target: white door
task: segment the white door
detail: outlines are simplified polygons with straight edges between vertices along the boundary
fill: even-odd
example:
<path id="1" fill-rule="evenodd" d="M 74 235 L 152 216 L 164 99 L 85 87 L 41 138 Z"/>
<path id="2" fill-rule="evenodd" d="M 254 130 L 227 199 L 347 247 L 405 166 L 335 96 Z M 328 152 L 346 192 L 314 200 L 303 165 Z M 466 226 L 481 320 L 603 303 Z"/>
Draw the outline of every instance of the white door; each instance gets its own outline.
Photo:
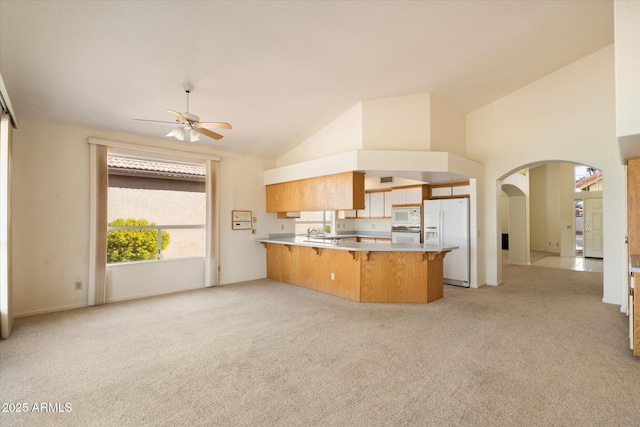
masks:
<path id="1" fill-rule="evenodd" d="M 586 198 L 584 201 L 584 251 L 585 257 L 599 258 L 603 258 L 603 221 L 602 217 L 603 213 L 602 198 Z"/>

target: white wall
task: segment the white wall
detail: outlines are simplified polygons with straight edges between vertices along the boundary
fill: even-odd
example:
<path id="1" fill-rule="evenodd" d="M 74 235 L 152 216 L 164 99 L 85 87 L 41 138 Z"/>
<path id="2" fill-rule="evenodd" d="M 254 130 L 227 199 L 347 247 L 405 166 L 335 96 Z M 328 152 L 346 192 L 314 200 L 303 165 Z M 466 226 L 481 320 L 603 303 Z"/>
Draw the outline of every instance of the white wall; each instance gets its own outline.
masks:
<path id="1" fill-rule="evenodd" d="M 319 131 L 278 159 L 277 163 L 278 167 L 297 163 L 312 159 L 319 158 L 354 150 L 361 149 L 363 137 L 362 132 L 362 103 L 358 103 L 335 120 L 331 122 Z"/>
<path id="2" fill-rule="evenodd" d="M 415 95 L 385 98 L 363 101 L 362 106 L 363 122 L 363 148 L 367 150 L 393 150 L 430 151 L 430 95 L 428 93 Z"/>
<path id="3" fill-rule="evenodd" d="M 547 214 L 548 210 L 547 203 L 547 167 L 544 165 L 535 168 L 531 168 L 529 173 L 530 181 L 530 228 L 531 232 L 530 245 L 530 250 L 541 251 L 551 251 L 552 247 L 549 238 L 547 230 Z"/>
<path id="4" fill-rule="evenodd" d="M 459 111 L 449 104 L 437 96 L 431 93 L 430 98 L 431 103 L 430 128 L 430 151 L 444 151 L 452 153 L 466 158 L 466 115 Z"/>
<path id="5" fill-rule="evenodd" d="M 640 1 L 616 0 L 614 4 L 615 28 L 615 61 L 616 95 L 616 117 L 617 137 L 640 134 Z"/>
<path id="6" fill-rule="evenodd" d="M 501 217 L 500 234 L 509 234 L 509 197 L 503 190 L 500 196 L 500 211 Z"/>
<path id="7" fill-rule="evenodd" d="M 106 302 L 111 302 L 200 288 L 204 287 L 205 275 L 205 260 L 202 256 L 195 258 L 188 258 L 156 261 L 146 261 L 108 265 L 106 271 Z"/>
<path id="8" fill-rule="evenodd" d="M 184 145 L 167 141 L 22 119 L 20 128 L 14 132 L 14 167 L 13 244 L 14 314 L 21 315 L 84 306 L 87 302 L 89 235 L 89 149 L 86 140 L 89 136 L 132 143 L 184 150 Z M 263 172 L 276 164 L 270 160 L 215 151 L 200 145 L 192 145 L 192 150 L 222 157 L 220 168 L 220 284 L 266 277 L 266 262 L 262 245 L 256 243 L 250 231 L 231 231 L 231 209 L 251 209 L 258 220 L 256 227 L 259 231 L 276 227 L 274 219 L 267 216 Z M 75 280 L 83 280 L 83 290 L 74 290 Z"/>
<path id="9" fill-rule="evenodd" d="M 529 262 L 529 257 L 527 243 L 526 227 L 527 209 L 527 203 L 525 195 L 509 196 L 509 262 L 513 264 L 527 265 Z"/>
<path id="10" fill-rule="evenodd" d="M 500 202 L 502 207 L 500 225 L 501 223 L 501 233 L 505 233 L 505 220 L 508 232 L 509 246 L 508 255 L 509 263 L 515 264 L 526 265 L 530 264 L 530 258 L 529 254 L 530 246 L 529 241 L 530 219 L 529 215 L 530 211 L 529 206 L 529 174 L 524 175 L 520 173 L 515 173 L 504 179 L 502 182 L 500 194 Z"/>
<path id="11" fill-rule="evenodd" d="M 565 247 L 565 256 L 575 256 L 574 238 L 573 234 L 574 216 L 573 202 L 574 164 L 557 162 L 553 162 L 530 169 L 530 213 L 531 235 L 531 249 L 560 254 Z"/>
<path id="12" fill-rule="evenodd" d="M 626 269 L 624 239 L 625 232 L 624 185 L 624 168 L 620 163 L 615 130 L 614 63 L 613 46 L 609 46 L 586 57 L 467 115 L 467 156 L 485 165 L 484 208 L 479 215 L 487 237 L 482 250 L 486 256 L 487 284 L 498 284 L 501 280 L 498 245 L 499 241 L 497 217 L 499 191 L 496 186 L 497 181 L 526 165 L 553 160 L 573 162 L 593 166 L 603 171 L 607 178 L 604 184 L 604 206 L 605 249 L 603 301 L 621 305 L 622 310 L 626 309 Z"/>
<path id="13" fill-rule="evenodd" d="M 422 94 L 367 100 L 359 103 L 278 159 L 277 163 L 278 167 L 297 164 L 320 158 L 324 158 L 356 150 L 433 151 L 449 152 L 462 157 L 466 156 L 466 130 L 465 115 L 440 98 L 432 94 Z"/>

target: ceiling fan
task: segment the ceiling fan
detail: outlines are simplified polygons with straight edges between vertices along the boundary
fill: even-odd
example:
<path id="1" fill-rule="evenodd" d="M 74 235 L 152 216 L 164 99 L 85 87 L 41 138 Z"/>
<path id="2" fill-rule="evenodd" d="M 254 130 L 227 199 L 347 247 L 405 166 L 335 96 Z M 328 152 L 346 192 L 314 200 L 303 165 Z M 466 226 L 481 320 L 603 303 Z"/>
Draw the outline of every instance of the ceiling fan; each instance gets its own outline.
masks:
<path id="1" fill-rule="evenodd" d="M 168 137 L 172 136 L 183 142 L 188 133 L 191 142 L 199 141 L 199 134 L 207 136 L 216 140 L 223 138 L 223 136 L 202 126 L 205 126 L 220 129 L 232 129 L 231 124 L 224 122 L 201 122 L 198 116 L 189 113 L 189 95 L 192 89 L 191 85 L 188 84 L 183 86 L 187 96 L 187 113 L 182 113 L 168 109 L 166 110 L 175 117 L 175 121 L 167 121 L 140 119 L 133 120 L 160 123 L 177 124 L 177 127 L 167 134 Z"/>

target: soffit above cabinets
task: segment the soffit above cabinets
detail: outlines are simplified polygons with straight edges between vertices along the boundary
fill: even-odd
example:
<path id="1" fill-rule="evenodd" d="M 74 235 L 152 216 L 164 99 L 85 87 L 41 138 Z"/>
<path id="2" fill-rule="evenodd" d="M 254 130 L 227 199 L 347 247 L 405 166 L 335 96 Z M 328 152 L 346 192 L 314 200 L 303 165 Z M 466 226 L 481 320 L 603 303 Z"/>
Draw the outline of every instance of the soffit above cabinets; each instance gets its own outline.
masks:
<path id="1" fill-rule="evenodd" d="M 422 182 L 436 184 L 458 182 L 483 176 L 484 172 L 484 166 L 471 160 L 450 153 L 442 152 L 363 150 L 358 150 L 294 164 L 268 170 L 264 172 L 264 184 L 266 185 L 351 171 L 362 171 L 372 175 L 395 176 Z"/>
<path id="2" fill-rule="evenodd" d="M 623 164 L 626 164 L 628 159 L 636 158 L 640 158 L 640 134 L 636 134 L 620 137 L 618 137 L 618 140 L 620 151 L 621 160 Z"/>

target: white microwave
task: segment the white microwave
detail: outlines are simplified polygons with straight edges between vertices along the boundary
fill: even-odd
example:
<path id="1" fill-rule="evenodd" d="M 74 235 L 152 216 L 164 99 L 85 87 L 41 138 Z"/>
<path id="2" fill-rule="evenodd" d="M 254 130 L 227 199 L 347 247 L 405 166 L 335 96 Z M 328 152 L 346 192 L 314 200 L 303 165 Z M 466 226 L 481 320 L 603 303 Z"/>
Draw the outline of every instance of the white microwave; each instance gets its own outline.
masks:
<path id="1" fill-rule="evenodd" d="M 420 227 L 421 223 L 421 207 L 393 207 L 392 210 L 392 227 Z"/>

